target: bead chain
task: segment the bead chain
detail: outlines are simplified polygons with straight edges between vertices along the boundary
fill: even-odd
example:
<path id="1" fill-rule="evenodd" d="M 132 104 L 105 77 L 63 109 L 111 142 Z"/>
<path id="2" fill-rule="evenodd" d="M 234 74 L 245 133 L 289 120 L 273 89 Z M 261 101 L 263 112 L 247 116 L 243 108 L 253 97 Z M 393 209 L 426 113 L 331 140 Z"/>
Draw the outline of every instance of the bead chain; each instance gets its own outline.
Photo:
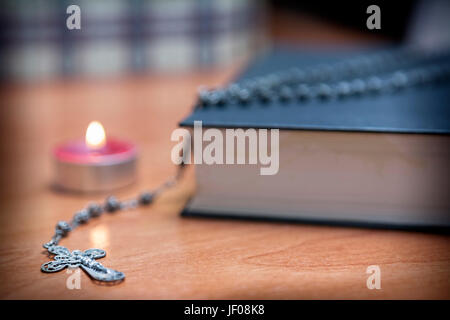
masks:
<path id="1" fill-rule="evenodd" d="M 326 65 L 324 64 L 303 69 L 295 68 L 251 79 L 245 80 L 241 83 L 233 83 L 225 87 L 209 90 L 203 87 L 199 88 L 198 102 L 195 108 L 202 108 L 210 106 L 222 106 L 229 104 L 248 105 L 251 101 L 256 99 L 264 103 L 276 100 L 287 102 L 296 99 L 303 101 L 315 98 L 326 99 L 334 97 L 343 97 L 368 93 L 374 93 L 387 92 L 417 85 L 422 85 L 448 79 L 450 74 L 450 64 L 437 62 L 449 57 L 449 51 L 433 52 L 424 52 L 408 48 L 394 52 L 383 52 Z"/>
<path id="2" fill-rule="evenodd" d="M 70 222 L 60 221 L 56 225 L 54 234 L 50 241 L 44 244 L 43 247 L 47 249 L 58 245 L 59 241 L 80 225 L 87 223 L 92 218 L 96 218 L 103 214 L 104 212 L 113 213 L 117 211 L 133 209 L 139 206 L 139 205 L 144 206 L 150 205 L 160 193 L 176 184 L 181 178 L 184 172 L 185 166 L 183 161 L 178 167 L 176 175 L 171 179 L 167 181 L 152 192 L 147 191 L 142 193 L 136 198 L 123 201 L 119 201 L 116 197 L 112 196 L 107 197 L 103 205 L 95 203 L 91 203 L 85 208 L 75 213 Z"/>

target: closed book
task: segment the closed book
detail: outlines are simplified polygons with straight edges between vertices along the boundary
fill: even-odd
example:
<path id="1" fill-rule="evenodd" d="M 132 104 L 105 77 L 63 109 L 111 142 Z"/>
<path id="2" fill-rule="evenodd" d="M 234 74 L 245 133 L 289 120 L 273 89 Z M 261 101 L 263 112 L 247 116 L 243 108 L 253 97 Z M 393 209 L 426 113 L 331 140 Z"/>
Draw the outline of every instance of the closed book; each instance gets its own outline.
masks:
<path id="1" fill-rule="evenodd" d="M 201 120 L 202 134 L 210 128 L 216 128 L 223 136 L 223 163 L 195 163 L 196 193 L 183 211 L 183 215 L 255 218 L 326 223 L 350 224 L 407 228 L 448 228 L 450 224 L 449 171 L 450 147 L 450 85 L 447 76 L 439 81 L 400 88 L 396 87 L 380 92 L 369 92 L 321 98 L 299 99 L 295 95 L 289 99 L 252 100 L 247 103 L 229 102 L 196 108 L 180 125 L 190 130 L 194 149 L 199 147 L 199 138 L 194 138 L 194 123 Z M 244 84 L 247 79 L 259 79 L 294 67 L 311 72 L 315 70 L 312 66 L 341 66 L 371 55 L 373 50 L 328 53 L 287 49 L 278 49 L 256 60 L 235 82 Z M 262 163 L 227 164 L 227 129 L 279 129 L 278 150 L 278 169 L 275 174 L 261 175 Z M 412 59 L 412 65 L 397 63 L 407 70 L 426 70 L 428 62 L 415 69 L 416 60 Z M 247 161 L 250 153 L 250 138 L 246 137 L 245 144 Z M 202 150 L 210 143 L 211 139 L 202 139 L 201 145 Z M 380 80 L 385 78 L 381 71 L 372 71 Z M 449 59 L 439 56 L 438 66 Z M 344 82 L 331 75 L 333 82 L 340 83 Z M 366 79 L 368 75 L 361 75 L 361 79 Z"/>

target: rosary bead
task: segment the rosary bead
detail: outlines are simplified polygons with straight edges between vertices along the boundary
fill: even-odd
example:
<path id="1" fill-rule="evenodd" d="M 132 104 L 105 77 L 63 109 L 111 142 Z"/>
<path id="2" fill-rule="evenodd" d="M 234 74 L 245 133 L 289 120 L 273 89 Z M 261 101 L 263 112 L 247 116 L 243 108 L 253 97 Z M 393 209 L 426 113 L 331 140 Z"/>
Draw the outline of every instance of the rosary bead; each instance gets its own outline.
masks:
<path id="1" fill-rule="evenodd" d="M 55 240 L 56 239 L 53 239 L 48 242 L 44 244 L 43 243 L 43 248 L 47 249 L 51 247 L 56 246 L 57 244 Z"/>
<path id="2" fill-rule="evenodd" d="M 262 103 L 268 103 L 272 98 L 272 91 L 267 87 L 263 86 L 257 89 L 257 94 Z"/>
<path id="3" fill-rule="evenodd" d="M 376 93 L 378 92 L 382 89 L 383 85 L 383 81 L 378 77 L 374 76 L 374 77 L 369 78 L 367 84 L 367 89 L 371 92 Z"/>
<path id="4" fill-rule="evenodd" d="M 106 199 L 104 207 L 107 212 L 114 212 L 120 209 L 120 203 L 117 199 L 117 198 L 113 196 L 110 196 Z"/>
<path id="5" fill-rule="evenodd" d="M 227 90 L 227 94 L 233 99 L 239 103 L 242 104 L 246 104 L 249 102 L 250 98 L 250 92 L 247 88 L 243 87 L 238 84 L 234 83 L 229 86 Z"/>
<path id="6" fill-rule="evenodd" d="M 140 202 L 136 199 L 132 199 L 125 201 L 121 203 L 121 209 L 125 209 L 124 210 L 136 208 L 139 203 Z"/>
<path id="7" fill-rule="evenodd" d="M 251 99 L 250 95 L 250 91 L 248 89 L 244 88 L 242 88 L 237 94 L 237 98 L 239 102 L 239 103 L 243 104 L 247 104 L 250 100 Z"/>
<path id="8" fill-rule="evenodd" d="M 89 205 L 87 209 L 90 217 L 96 217 L 100 216 L 103 212 L 103 210 L 101 206 L 97 204 L 93 203 Z"/>
<path id="9" fill-rule="evenodd" d="M 350 84 L 346 81 L 340 81 L 336 86 L 336 90 L 337 94 L 339 97 L 343 97 L 347 96 L 351 94 L 351 89 Z"/>
<path id="10" fill-rule="evenodd" d="M 213 90 L 210 92 L 209 93 L 209 103 L 213 105 L 222 106 L 226 103 L 225 91 L 221 89 L 216 89 L 218 90 Z"/>
<path id="11" fill-rule="evenodd" d="M 77 212 L 74 217 L 74 221 L 77 223 L 81 224 L 86 223 L 89 219 L 90 218 L 89 214 L 87 210 L 82 210 L 78 212 Z"/>
<path id="12" fill-rule="evenodd" d="M 322 99 L 327 99 L 331 98 L 333 91 L 329 85 L 322 83 L 321 85 L 320 83 L 317 89 L 317 96 Z"/>
<path id="13" fill-rule="evenodd" d="M 401 89 L 407 86 L 408 82 L 408 79 L 404 72 L 397 72 L 393 75 L 392 80 L 392 84 L 395 89 Z"/>
<path id="14" fill-rule="evenodd" d="M 205 89 L 200 89 L 198 95 L 199 105 L 201 106 L 205 106 L 209 105 L 210 102 L 209 97 L 209 91 Z"/>
<path id="15" fill-rule="evenodd" d="M 71 230 L 72 229 L 70 225 L 65 221 L 59 221 L 56 226 L 55 229 L 56 229 L 56 233 L 61 235 L 62 236 L 66 236 Z"/>
<path id="16" fill-rule="evenodd" d="M 354 79 L 350 84 L 352 93 L 357 95 L 361 94 L 365 91 L 366 87 L 366 85 L 364 81 L 360 79 Z"/>
<path id="17" fill-rule="evenodd" d="M 312 97 L 312 95 L 311 90 L 309 86 L 304 84 L 299 84 L 295 90 L 295 93 L 298 99 L 302 100 L 306 100 Z"/>
<path id="18" fill-rule="evenodd" d="M 153 202 L 154 194 L 150 192 L 143 192 L 139 197 L 139 203 L 142 205 L 147 205 L 152 203 Z"/>
<path id="19" fill-rule="evenodd" d="M 229 85 L 226 90 L 226 95 L 230 96 L 232 98 L 236 98 L 238 94 L 241 89 L 241 88 L 238 83 L 233 83 Z"/>
<path id="20" fill-rule="evenodd" d="M 293 97 L 293 92 L 291 88 L 287 86 L 284 86 L 280 88 L 280 91 L 279 96 L 281 101 L 286 102 L 292 99 Z"/>

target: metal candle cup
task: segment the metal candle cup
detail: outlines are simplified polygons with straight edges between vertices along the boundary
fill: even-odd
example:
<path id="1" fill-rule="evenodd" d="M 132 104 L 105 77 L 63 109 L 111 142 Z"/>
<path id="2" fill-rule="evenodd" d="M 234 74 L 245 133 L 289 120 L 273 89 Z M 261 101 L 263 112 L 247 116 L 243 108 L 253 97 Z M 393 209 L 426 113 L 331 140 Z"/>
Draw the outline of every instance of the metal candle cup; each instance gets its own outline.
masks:
<path id="1" fill-rule="evenodd" d="M 130 184 L 135 180 L 136 174 L 137 150 L 135 144 L 128 142 L 110 138 L 106 139 L 103 131 L 103 142 L 97 136 L 90 140 L 96 141 L 97 146 L 90 145 L 88 138 L 90 126 L 87 132 L 86 141 L 74 141 L 66 143 L 56 147 L 53 153 L 55 161 L 56 181 L 57 186 L 63 189 L 80 192 L 93 192 L 106 191 L 126 186 Z"/>

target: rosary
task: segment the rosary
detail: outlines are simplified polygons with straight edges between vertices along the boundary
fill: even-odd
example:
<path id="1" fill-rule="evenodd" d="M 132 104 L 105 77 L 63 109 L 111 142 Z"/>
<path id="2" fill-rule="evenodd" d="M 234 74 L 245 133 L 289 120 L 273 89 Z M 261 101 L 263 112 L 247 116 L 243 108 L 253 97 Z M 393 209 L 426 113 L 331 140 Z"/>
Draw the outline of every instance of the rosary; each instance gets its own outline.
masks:
<path id="1" fill-rule="evenodd" d="M 103 205 L 93 203 L 75 214 L 70 222 L 62 221 L 58 222 L 55 228 L 55 233 L 49 242 L 43 245 L 50 255 L 54 255 L 54 260 L 43 264 L 41 267 L 42 272 L 50 273 L 60 271 L 67 267 L 72 268 L 81 267 L 89 276 L 98 281 L 111 282 L 120 282 L 125 278 L 125 274 L 121 272 L 105 267 L 95 260 L 106 256 L 106 252 L 101 249 L 89 249 L 84 251 L 74 250 L 71 253 L 67 248 L 58 245 L 61 239 L 65 237 L 72 231 L 80 225 L 87 223 L 92 218 L 96 218 L 105 212 L 112 213 L 121 210 L 133 209 L 140 205 L 145 206 L 149 205 L 154 201 L 155 197 L 165 190 L 175 185 L 181 178 L 184 172 L 185 167 L 184 163 L 180 163 L 176 176 L 169 180 L 152 192 L 144 192 L 134 199 L 123 201 L 119 201 L 116 197 L 112 196 L 107 197 Z"/>
<path id="2" fill-rule="evenodd" d="M 210 90 L 203 88 L 199 89 L 197 108 L 222 107 L 230 104 L 245 107 L 254 101 L 266 104 L 276 100 L 286 104 L 294 100 L 300 103 L 315 99 L 324 100 L 335 98 L 342 99 L 353 96 L 360 96 L 398 91 L 409 87 L 422 86 L 447 80 L 450 75 L 449 51 L 445 49 L 432 51 L 426 51 L 410 47 L 404 47 L 400 49 L 380 51 L 329 64 L 324 64 L 303 68 L 292 68 L 245 80 L 239 83 L 233 83 L 225 87 Z"/>
<path id="3" fill-rule="evenodd" d="M 450 73 L 450 65 L 448 61 L 448 52 L 429 53 L 405 48 L 399 51 L 378 53 L 332 64 L 303 69 L 296 68 L 247 80 L 240 84 L 234 83 L 224 88 L 200 91 L 196 108 L 205 108 L 211 106 L 223 106 L 228 103 L 246 105 L 254 99 L 267 103 L 275 99 L 285 102 L 295 99 L 301 101 L 318 98 L 323 99 L 389 91 L 420 85 L 425 85 L 449 79 Z M 124 273 L 105 267 L 95 260 L 106 256 L 106 252 L 100 249 L 76 250 L 70 252 L 67 248 L 58 245 L 61 239 L 65 237 L 78 226 L 86 223 L 92 218 L 96 218 L 105 212 L 112 213 L 117 211 L 135 208 L 140 205 L 145 206 L 151 204 L 157 195 L 176 184 L 184 172 L 185 166 L 182 162 L 178 169 L 177 174 L 154 191 L 141 193 L 137 198 L 121 202 L 113 196 L 109 196 L 103 205 L 91 204 L 75 214 L 70 222 L 61 221 L 57 223 L 54 234 L 50 241 L 43 245 L 50 255 L 54 255 L 54 260 L 43 264 L 40 269 L 44 272 L 56 272 L 68 267 L 72 268 L 81 267 L 89 276 L 98 281 L 113 282 L 119 282 L 125 278 Z"/>

